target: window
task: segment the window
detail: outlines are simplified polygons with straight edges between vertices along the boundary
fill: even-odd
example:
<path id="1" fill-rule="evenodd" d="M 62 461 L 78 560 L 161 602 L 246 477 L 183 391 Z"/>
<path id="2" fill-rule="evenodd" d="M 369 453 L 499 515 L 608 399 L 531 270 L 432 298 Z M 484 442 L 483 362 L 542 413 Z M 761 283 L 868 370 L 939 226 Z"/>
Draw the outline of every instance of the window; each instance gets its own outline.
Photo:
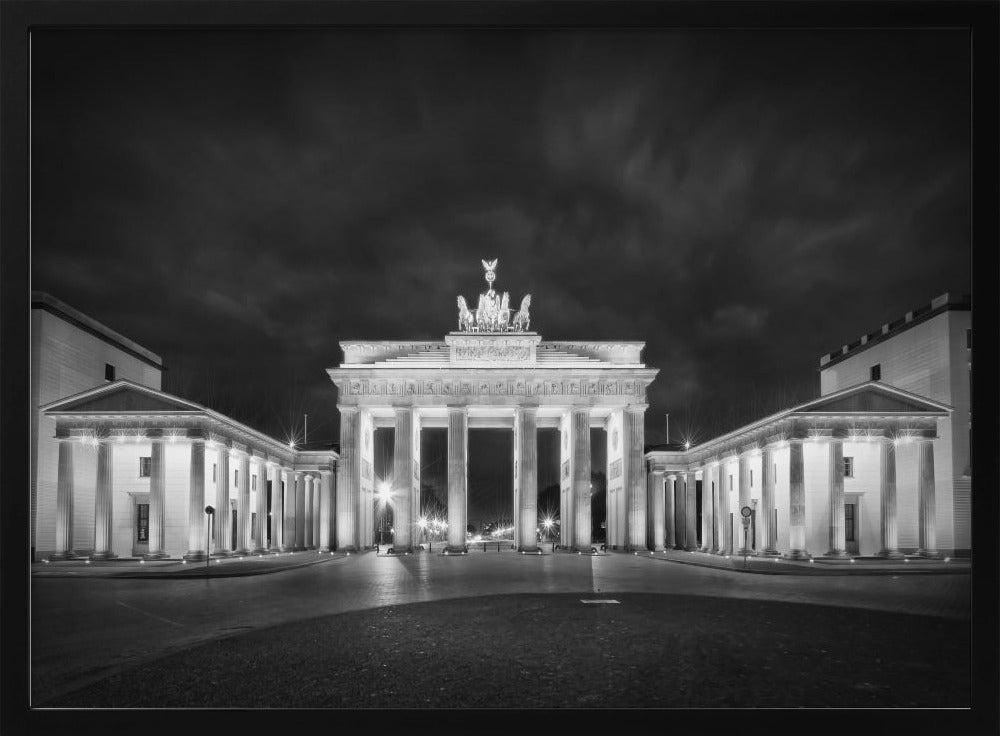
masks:
<path id="1" fill-rule="evenodd" d="M 733 476 L 731 473 L 729 476 L 729 491 L 733 491 Z"/>
<path id="2" fill-rule="evenodd" d="M 855 542 L 855 523 L 854 519 L 855 511 L 855 504 L 851 503 L 844 504 L 845 520 L 845 542 Z"/>
<path id="3" fill-rule="evenodd" d="M 139 477 L 151 477 L 151 457 L 139 457 Z"/>
<path id="4" fill-rule="evenodd" d="M 843 457 L 844 465 L 844 477 L 854 477 L 853 468 L 853 457 L 846 456 Z"/>
<path id="5" fill-rule="evenodd" d="M 115 381 L 115 367 L 110 364 L 105 364 L 105 380 L 110 381 Z"/>
<path id="6" fill-rule="evenodd" d="M 149 504 L 136 504 L 137 511 L 136 516 L 136 543 L 148 543 L 149 523 Z"/>
<path id="7" fill-rule="evenodd" d="M 881 380 L 881 368 L 880 364 L 876 364 L 870 368 L 870 380 L 875 381 Z"/>
<path id="8" fill-rule="evenodd" d="M 256 486 L 257 476 L 252 474 L 251 479 L 251 490 L 256 490 Z"/>
<path id="9" fill-rule="evenodd" d="M 239 481 L 239 473 L 238 469 L 234 469 L 234 486 L 238 487 Z"/>
<path id="10" fill-rule="evenodd" d="M 753 485 L 753 471 L 751 468 L 749 472 L 750 482 L 750 486 L 752 489 Z"/>
<path id="11" fill-rule="evenodd" d="M 213 483 L 217 483 L 217 464 L 213 462 L 212 469 L 212 479 Z"/>

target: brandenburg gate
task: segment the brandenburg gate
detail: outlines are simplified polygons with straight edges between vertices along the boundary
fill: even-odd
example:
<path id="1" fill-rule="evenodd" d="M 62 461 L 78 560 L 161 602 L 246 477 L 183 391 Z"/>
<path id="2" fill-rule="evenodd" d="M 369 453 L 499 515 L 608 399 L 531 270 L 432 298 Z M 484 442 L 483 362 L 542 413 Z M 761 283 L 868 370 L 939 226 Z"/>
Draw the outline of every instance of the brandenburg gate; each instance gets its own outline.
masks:
<path id="1" fill-rule="evenodd" d="M 644 459 L 644 421 L 646 390 L 659 371 L 641 363 L 642 341 L 545 341 L 530 328 L 530 294 L 524 297 L 518 310 L 509 309 L 509 293 L 498 294 L 493 290 L 497 260 L 483 262 L 488 290 L 480 294 L 477 309 L 469 309 L 463 297 L 458 296 L 458 327 L 441 342 L 383 341 L 342 341 L 343 364 L 327 370 L 339 393 L 340 457 L 337 472 L 336 548 L 346 551 L 373 546 L 375 485 L 373 430 L 394 427 L 394 460 L 391 480 L 396 552 L 411 551 L 420 507 L 420 433 L 423 428 L 447 428 L 448 490 L 448 552 L 466 550 L 468 431 L 477 428 L 503 428 L 513 430 L 513 488 L 516 548 L 527 553 L 537 550 L 537 429 L 560 429 L 561 545 L 589 553 L 591 546 L 591 427 L 607 431 L 607 541 L 610 548 L 633 550 L 646 549 L 646 471 Z"/>

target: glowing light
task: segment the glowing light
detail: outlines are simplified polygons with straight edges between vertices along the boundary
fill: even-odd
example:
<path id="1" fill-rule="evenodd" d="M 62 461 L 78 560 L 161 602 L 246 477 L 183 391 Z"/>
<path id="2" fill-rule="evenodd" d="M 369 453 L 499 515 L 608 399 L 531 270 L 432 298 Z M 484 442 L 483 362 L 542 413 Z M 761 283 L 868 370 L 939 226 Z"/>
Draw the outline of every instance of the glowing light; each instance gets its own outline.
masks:
<path id="1" fill-rule="evenodd" d="M 904 558 L 904 562 L 907 563 L 911 562 L 910 561 L 908 558 Z"/>
<path id="2" fill-rule="evenodd" d="M 90 559 L 86 559 L 88 560 L 85 560 L 85 564 L 90 564 L 91 560 Z"/>
<path id="3" fill-rule="evenodd" d="M 140 564 L 144 564 L 145 562 L 145 560 L 144 559 L 140 559 Z"/>
<path id="4" fill-rule="evenodd" d="M 950 562 L 950 557 L 945 557 L 944 560 L 945 563 Z"/>
<path id="5" fill-rule="evenodd" d="M 428 523 L 426 519 L 422 517 L 418 520 L 417 524 L 421 530 L 423 530 L 427 527 Z"/>
<path id="6" fill-rule="evenodd" d="M 182 564 L 185 564 L 186 566 L 187 560 L 182 560 Z"/>
<path id="7" fill-rule="evenodd" d="M 553 524 L 553 520 L 550 518 L 546 518 L 543 523 L 543 524 L 546 529 L 550 529 L 551 528 Z"/>
<path id="8" fill-rule="evenodd" d="M 685 451 L 686 450 L 690 449 L 691 443 L 690 445 L 690 441 L 685 441 L 684 444 Z"/>
<path id="9" fill-rule="evenodd" d="M 851 563 L 855 563 L 855 558 L 851 558 L 850 561 Z"/>
<path id="10" fill-rule="evenodd" d="M 49 559 L 45 559 L 42 561 L 46 564 L 49 564 L 50 560 Z"/>

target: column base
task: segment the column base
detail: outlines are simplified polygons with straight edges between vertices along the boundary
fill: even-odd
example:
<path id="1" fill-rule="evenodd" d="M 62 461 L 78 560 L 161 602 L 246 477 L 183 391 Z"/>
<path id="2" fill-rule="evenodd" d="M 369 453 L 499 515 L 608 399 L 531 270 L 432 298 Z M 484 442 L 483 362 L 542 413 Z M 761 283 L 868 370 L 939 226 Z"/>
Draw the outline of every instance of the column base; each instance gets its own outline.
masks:
<path id="1" fill-rule="evenodd" d="M 261 547 L 253 550 L 252 554 L 257 555 L 265 555 L 269 553 L 269 550 L 265 548 Z"/>
<path id="2" fill-rule="evenodd" d="M 169 555 L 165 552 L 155 552 L 153 553 L 148 553 L 141 555 L 142 558 L 148 560 L 156 560 L 169 558 Z"/>
<path id="3" fill-rule="evenodd" d="M 53 553 L 48 555 L 47 559 L 51 561 L 59 561 L 72 559 L 78 556 L 72 550 L 67 552 Z"/>
<path id="4" fill-rule="evenodd" d="M 741 548 L 735 553 L 741 556 L 752 556 L 756 553 L 750 548 Z"/>
<path id="5" fill-rule="evenodd" d="M 356 553 L 359 549 L 354 545 L 346 545 L 344 546 L 339 546 L 336 550 L 341 552 Z M 295 548 L 283 548 L 282 552 L 283 551 L 295 551 Z"/>
<path id="6" fill-rule="evenodd" d="M 897 549 L 884 549 L 879 552 L 877 556 L 882 558 L 891 559 L 902 559 L 906 556 Z"/>
<path id="7" fill-rule="evenodd" d="M 223 550 L 221 551 L 217 551 L 212 553 L 209 557 L 216 558 L 227 558 L 232 557 L 234 553 L 228 550 Z"/>
<path id="8" fill-rule="evenodd" d="M 803 550 L 790 550 L 788 554 L 784 555 L 779 551 L 775 549 L 771 549 L 758 553 L 758 556 L 765 557 L 775 557 L 790 556 L 796 553 L 800 554 L 808 559 L 808 553 Z"/>
<path id="9" fill-rule="evenodd" d="M 844 559 L 850 557 L 846 550 L 842 550 L 830 549 L 824 555 L 825 558 Z"/>
<path id="10" fill-rule="evenodd" d="M 96 553 L 92 553 L 86 558 L 93 561 L 100 561 L 116 559 L 118 558 L 118 555 L 110 552 L 100 552 Z"/>
<path id="11" fill-rule="evenodd" d="M 945 556 L 936 550 L 919 550 L 915 553 L 918 557 L 930 559 L 941 559 Z"/>
<path id="12" fill-rule="evenodd" d="M 198 562 L 205 561 L 207 557 L 204 551 L 200 550 L 193 550 L 188 552 L 182 556 L 182 559 L 187 561 Z"/>
<path id="13" fill-rule="evenodd" d="M 245 548 L 237 550 L 233 553 L 233 556 L 244 557 L 250 556 L 254 553 L 250 550 Z"/>
<path id="14" fill-rule="evenodd" d="M 666 549 L 664 545 L 654 545 L 653 547 L 653 551 L 656 552 L 662 552 Z"/>
<path id="15" fill-rule="evenodd" d="M 778 554 L 774 555 L 770 554 L 766 554 L 765 556 L 776 556 L 794 560 L 807 560 L 811 558 L 811 555 L 805 550 L 790 550 L 787 554 L 783 555 Z"/>
<path id="16" fill-rule="evenodd" d="M 295 552 L 307 551 L 308 548 L 304 546 L 293 546 L 290 551 Z M 357 551 L 356 548 L 351 550 L 352 551 Z"/>

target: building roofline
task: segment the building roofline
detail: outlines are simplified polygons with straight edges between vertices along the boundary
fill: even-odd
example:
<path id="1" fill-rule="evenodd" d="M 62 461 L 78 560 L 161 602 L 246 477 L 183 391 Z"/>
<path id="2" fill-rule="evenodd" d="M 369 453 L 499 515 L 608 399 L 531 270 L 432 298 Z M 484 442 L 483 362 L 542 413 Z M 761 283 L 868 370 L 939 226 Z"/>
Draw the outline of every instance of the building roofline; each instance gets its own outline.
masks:
<path id="1" fill-rule="evenodd" d="M 161 357 L 89 316 L 47 293 L 40 291 L 31 291 L 31 308 L 43 310 L 92 335 L 149 365 L 162 371 L 165 370 Z"/>
<path id="2" fill-rule="evenodd" d="M 821 356 L 819 360 L 819 370 L 821 371 L 858 354 L 870 347 L 894 337 L 919 324 L 948 311 L 971 311 L 972 307 L 970 294 L 954 297 L 947 292 L 896 320 L 882 325 L 879 329 L 862 336 L 854 342 L 843 346 L 838 350 Z"/>

